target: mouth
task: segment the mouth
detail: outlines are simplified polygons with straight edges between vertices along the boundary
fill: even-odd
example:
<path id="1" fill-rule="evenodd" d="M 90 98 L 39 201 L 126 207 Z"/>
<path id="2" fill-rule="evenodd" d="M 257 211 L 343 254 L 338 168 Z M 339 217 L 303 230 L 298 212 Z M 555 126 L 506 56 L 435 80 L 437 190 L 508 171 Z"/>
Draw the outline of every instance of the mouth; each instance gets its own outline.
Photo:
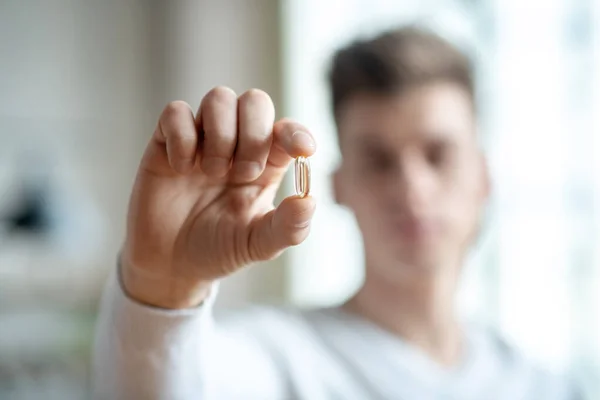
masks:
<path id="1" fill-rule="evenodd" d="M 405 240 L 411 242 L 424 242 L 433 239 L 439 233 L 439 225 L 433 219 L 423 218 L 409 218 L 400 220 L 391 221 L 392 228 L 394 232 Z"/>

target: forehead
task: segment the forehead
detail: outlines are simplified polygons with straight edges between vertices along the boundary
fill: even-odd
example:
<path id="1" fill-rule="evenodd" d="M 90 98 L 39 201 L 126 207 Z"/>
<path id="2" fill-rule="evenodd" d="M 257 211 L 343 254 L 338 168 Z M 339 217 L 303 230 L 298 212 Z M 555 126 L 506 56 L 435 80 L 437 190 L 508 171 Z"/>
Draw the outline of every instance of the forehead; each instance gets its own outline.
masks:
<path id="1" fill-rule="evenodd" d="M 450 140 L 465 140 L 474 138 L 473 132 L 475 124 L 472 99 L 465 90 L 455 84 L 439 83 L 414 88 L 398 94 L 391 95 L 359 94 L 348 100 L 339 111 L 338 128 L 340 132 L 340 142 L 342 146 L 359 141 L 369 140 L 384 141 L 389 145 L 396 145 L 435 138 L 442 138 Z"/>

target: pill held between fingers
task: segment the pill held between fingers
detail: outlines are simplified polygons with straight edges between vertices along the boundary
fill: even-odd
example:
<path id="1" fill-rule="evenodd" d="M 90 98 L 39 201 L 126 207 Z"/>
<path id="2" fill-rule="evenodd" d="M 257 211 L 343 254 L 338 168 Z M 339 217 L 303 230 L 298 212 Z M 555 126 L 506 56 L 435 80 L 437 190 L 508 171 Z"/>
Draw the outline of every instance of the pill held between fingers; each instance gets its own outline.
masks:
<path id="1" fill-rule="evenodd" d="M 310 193 L 311 175 L 310 164 L 308 158 L 300 156 L 295 159 L 295 185 L 296 193 L 299 197 L 304 198 Z"/>

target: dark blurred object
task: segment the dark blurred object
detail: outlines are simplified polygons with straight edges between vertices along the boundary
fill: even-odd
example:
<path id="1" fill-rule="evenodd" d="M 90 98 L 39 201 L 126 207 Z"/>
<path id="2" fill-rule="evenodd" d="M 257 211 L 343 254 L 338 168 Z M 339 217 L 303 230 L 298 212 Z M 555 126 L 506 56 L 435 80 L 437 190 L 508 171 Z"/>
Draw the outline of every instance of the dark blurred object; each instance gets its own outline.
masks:
<path id="1" fill-rule="evenodd" d="M 46 235 L 50 229 L 51 225 L 50 210 L 48 204 L 49 190 L 46 184 L 28 184 L 23 188 L 23 192 L 19 197 L 20 201 L 16 207 L 1 217 L 0 220 L 6 227 L 6 231 L 10 234 L 16 232 L 30 233 L 37 235 Z"/>
<path id="2" fill-rule="evenodd" d="M 55 189 L 52 184 L 52 164 L 50 159 L 38 150 L 27 149 L 20 152 L 19 156 L 15 160 L 15 179 L 13 184 L 4 189 L 7 201 L 0 203 L 0 225 L 5 233 L 9 235 L 16 234 L 23 234 L 40 238 L 45 238 L 50 234 L 56 222 L 53 218 L 56 212 L 53 201 Z"/>

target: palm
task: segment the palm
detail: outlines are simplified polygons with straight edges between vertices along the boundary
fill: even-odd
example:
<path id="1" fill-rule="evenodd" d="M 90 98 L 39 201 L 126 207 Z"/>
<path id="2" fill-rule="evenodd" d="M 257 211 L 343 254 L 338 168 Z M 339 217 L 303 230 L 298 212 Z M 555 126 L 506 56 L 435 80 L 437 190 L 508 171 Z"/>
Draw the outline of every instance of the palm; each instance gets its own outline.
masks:
<path id="1" fill-rule="evenodd" d="M 272 255 L 260 255 L 258 249 L 250 247 L 254 223 L 273 209 L 273 202 L 279 181 L 272 179 L 284 173 L 269 166 L 258 181 L 247 184 L 237 184 L 230 182 L 230 175 L 212 180 L 196 166 L 191 174 L 183 176 L 174 174 L 165 160 L 153 160 L 148 170 L 143 165 L 137 178 L 131 208 L 140 214 L 130 220 L 130 226 L 142 247 L 138 250 L 154 262 L 172 266 L 187 276 L 194 276 L 200 265 L 204 266 L 203 277 L 208 274 L 207 268 L 216 268 L 207 275 L 221 276 L 231 273 L 239 267 L 258 260 L 268 258 Z"/>

